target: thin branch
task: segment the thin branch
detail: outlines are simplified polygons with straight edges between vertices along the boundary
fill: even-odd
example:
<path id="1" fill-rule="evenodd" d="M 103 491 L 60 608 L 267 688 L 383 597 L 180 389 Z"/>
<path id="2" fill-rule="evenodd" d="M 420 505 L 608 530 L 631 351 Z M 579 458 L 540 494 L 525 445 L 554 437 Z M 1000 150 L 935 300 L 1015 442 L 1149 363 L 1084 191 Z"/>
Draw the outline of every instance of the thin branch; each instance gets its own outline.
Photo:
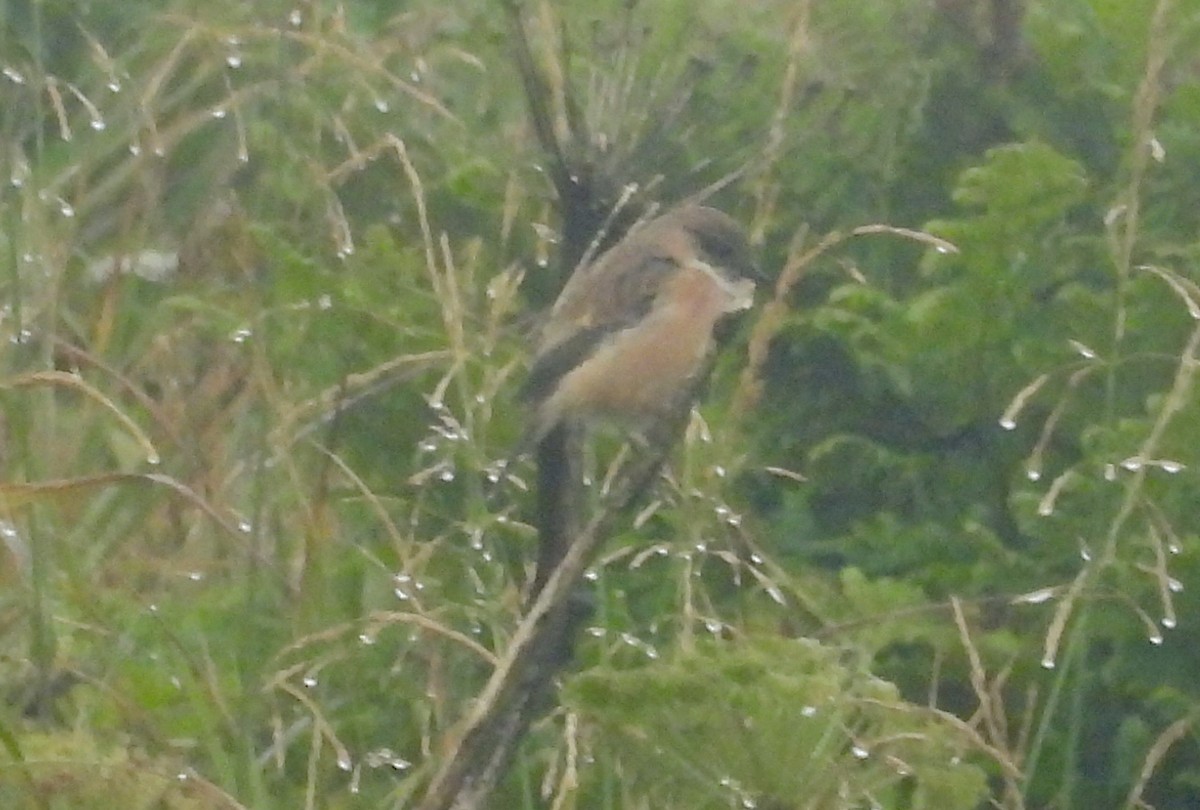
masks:
<path id="1" fill-rule="evenodd" d="M 560 195 L 571 185 L 570 171 L 563 147 L 555 133 L 552 114 L 547 100 L 551 98 L 550 90 L 534 59 L 519 0 L 499 0 L 511 28 L 514 57 L 524 89 L 535 134 L 542 148 L 551 158 L 551 174 L 554 184 Z"/>
<path id="2" fill-rule="evenodd" d="M 1125 806 L 1130 810 L 1147 806 L 1142 799 L 1142 795 L 1151 777 L 1171 747 L 1191 731 L 1197 717 L 1196 713 L 1192 712 L 1168 726 L 1159 736 L 1149 750 L 1144 761 L 1137 781 L 1128 795 Z"/>
<path id="3" fill-rule="evenodd" d="M 627 468 L 607 502 L 574 540 L 516 630 L 505 653 L 475 703 L 475 707 L 420 804 L 420 810 L 464 810 L 481 807 L 503 770 L 498 752 L 514 749 L 528 721 L 532 704 L 562 662 L 551 654 L 561 642 L 562 622 L 569 610 L 568 601 L 574 588 L 619 516 L 649 487 L 660 468 L 682 420 L 678 418 L 647 453 Z"/>

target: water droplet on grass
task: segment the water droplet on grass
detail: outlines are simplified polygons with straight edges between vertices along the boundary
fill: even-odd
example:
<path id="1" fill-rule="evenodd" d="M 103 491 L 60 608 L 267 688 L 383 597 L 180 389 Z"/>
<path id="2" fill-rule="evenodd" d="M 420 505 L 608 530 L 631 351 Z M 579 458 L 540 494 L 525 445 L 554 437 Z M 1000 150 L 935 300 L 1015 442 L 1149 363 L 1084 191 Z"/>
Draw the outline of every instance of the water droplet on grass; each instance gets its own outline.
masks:
<path id="1" fill-rule="evenodd" d="M 1149 148 L 1152 159 L 1159 163 L 1163 163 L 1166 158 L 1166 151 L 1164 147 L 1157 137 L 1151 136 L 1148 143 Z"/>
<path id="2" fill-rule="evenodd" d="M 1079 341 L 1073 339 L 1069 341 L 1069 343 L 1079 355 L 1086 359 L 1094 359 L 1098 356 L 1096 352 L 1086 345 Z"/>
<path id="3" fill-rule="evenodd" d="M 1040 604 L 1052 599 L 1057 590 L 1053 587 L 1048 587 L 1014 597 L 1014 603 L 1035 604 Z"/>

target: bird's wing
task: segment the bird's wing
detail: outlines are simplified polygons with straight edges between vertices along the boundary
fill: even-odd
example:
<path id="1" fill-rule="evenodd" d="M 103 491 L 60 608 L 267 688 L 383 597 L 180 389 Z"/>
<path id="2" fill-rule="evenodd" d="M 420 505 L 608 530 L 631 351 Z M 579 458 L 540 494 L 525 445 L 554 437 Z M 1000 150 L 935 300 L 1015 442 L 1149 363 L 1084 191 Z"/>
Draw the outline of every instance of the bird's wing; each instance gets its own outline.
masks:
<path id="1" fill-rule="evenodd" d="M 674 245 L 655 238 L 655 229 L 651 225 L 625 239 L 589 266 L 574 274 L 556 301 L 542 336 L 539 352 L 568 338 L 576 331 L 615 323 L 627 325 L 643 317 L 650 309 L 664 279 L 679 268 L 682 258 L 675 255 Z"/>
<path id="2" fill-rule="evenodd" d="M 537 402 L 552 393 L 558 380 L 592 355 L 612 334 L 633 327 L 650 312 L 663 279 L 679 268 L 674 260 L 646 253 L 640 261 L 624 261 L 625 255 L 606 256 L 596 265 L 585 270 L 586 277 L 573 278 L 554 309 L 543 333 L 542 344 L 519 394 L 524 401 Z"/>
<path id="3" fill-rule="evenodd" d="M 606 337 L 627 327 L 617 322 L 605 325 L 581 329 L 538 355 L 518 393 L 520 400 L 528 402 L 538 402 L 552 394 L 557 383 L 566 373 L 577 367 L 605 341 Z"/>

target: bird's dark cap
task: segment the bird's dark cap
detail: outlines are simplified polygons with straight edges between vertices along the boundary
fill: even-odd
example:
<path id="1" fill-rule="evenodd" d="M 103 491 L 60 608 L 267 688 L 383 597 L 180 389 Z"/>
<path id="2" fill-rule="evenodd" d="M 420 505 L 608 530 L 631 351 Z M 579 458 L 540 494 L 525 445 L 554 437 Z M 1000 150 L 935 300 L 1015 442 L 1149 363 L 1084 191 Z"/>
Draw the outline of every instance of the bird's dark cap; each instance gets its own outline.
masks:
<path id="1" fill-rule="evenodd" d="M 686 229 L 695 239 L 701 251 L 710 259 L 712 264 L 722 267 L 729 274 L 762 282 L 766 280 L 755 262 L 745 231 L 735 220 L 723 212 L 710 207 L 697 205 L 686 205 L 667 214 L 663 218 Z"/>

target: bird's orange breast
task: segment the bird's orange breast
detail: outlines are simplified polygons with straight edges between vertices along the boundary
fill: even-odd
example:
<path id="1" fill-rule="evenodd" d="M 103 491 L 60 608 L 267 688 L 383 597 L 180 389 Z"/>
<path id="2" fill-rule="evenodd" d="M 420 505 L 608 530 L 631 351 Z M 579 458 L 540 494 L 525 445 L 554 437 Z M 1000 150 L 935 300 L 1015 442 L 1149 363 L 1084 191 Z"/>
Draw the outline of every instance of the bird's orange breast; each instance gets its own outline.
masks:
<path id="1" fill-rule="evenodd" d="M 549 424 L 565 418 L 636 425 L 672 409 L 700 368 L 709 349 L 715 324 L 729 309 L 729 293 L 703 271 L 686 265 L 665 283 L 650 313 L 634 326 L 615 333 L 587 359 L 563 377 L 553 394 L 542 405 L 541 419 Z"/>

